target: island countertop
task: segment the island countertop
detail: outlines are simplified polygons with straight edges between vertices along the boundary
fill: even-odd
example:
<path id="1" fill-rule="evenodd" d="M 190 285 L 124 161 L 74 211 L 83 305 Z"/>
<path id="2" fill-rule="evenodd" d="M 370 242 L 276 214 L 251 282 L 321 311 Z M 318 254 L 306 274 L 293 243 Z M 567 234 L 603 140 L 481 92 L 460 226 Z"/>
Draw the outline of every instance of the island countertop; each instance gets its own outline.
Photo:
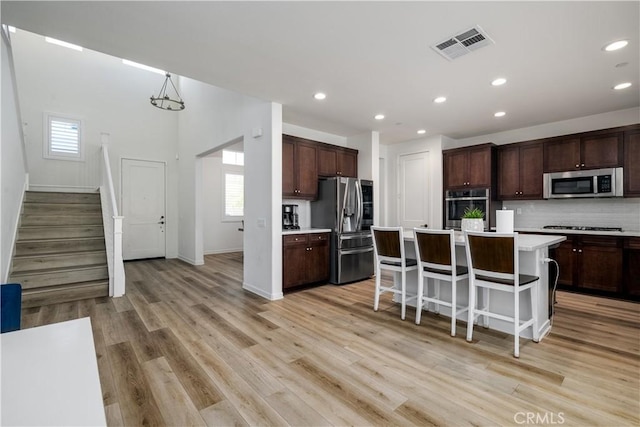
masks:
<path id="1" fill-rule="evenodd" d="M 518 247 L 519 251 L 535 251 L 542 248 L 552 246 L 566 240 L 566 236 L 560 235 L 549 235 L 527 234 L 522 234 L 518 233 Z M 458 231 L 454 231 L 456 246 L 464 246 L 465 242 L 464 233 Z M 404 230 L 403 235 L 405 241 L 414 241 L 414 234 L 413 230 Z"/>

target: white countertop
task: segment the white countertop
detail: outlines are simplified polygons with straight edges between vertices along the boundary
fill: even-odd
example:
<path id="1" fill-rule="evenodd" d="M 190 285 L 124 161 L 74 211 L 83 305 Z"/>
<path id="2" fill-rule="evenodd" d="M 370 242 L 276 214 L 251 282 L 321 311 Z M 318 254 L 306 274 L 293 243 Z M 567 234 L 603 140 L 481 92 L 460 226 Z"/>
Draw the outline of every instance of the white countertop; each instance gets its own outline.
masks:
<path id="1" fill-rule="evenodd" d="M 91 426 L 106 425 L 106 421 L 90 318 L 79 319 L 38 327 L 10 332 L 0 335 L 2 374 L 1 417 L 0 424 L 7 426 L 30 425 Z"/>
<path id="2" fill-rule="evenodd" d="M 298 230 L 284 230 L 282 231 L 282 235 L 307 234 L 312 233 L 329 233 L 333 230 L 329 229 L 307 228 L 302 228 Z"/>
<path id="3" fill-rule="evenodd" d="M 624 231 L 620 232 L 614 231 L 591 231 L 583 230 L 555 229 L 533 228 L 516 228 L 515 231 L 522 233 L 541 233 L 573 235 L 598 235 L 602 236 L 625 237 L 640 237 L 640 231 Z"/>
<path id="4" fill-rule="evenodd" d="M 566 240 L 566 236 L 558 236 L 530 234 L 518 234 L 518 249 L 521 251 L 534 251 L 546 247 L 554 245 Z M 454 232 L 456 244 L 461 246 L 465 244 L 464 235 L 461 231 L 456 231 Z M 414 234 L 413 230 L 404 230 L 403 234 L 405 241 L 414 241 Z"/>

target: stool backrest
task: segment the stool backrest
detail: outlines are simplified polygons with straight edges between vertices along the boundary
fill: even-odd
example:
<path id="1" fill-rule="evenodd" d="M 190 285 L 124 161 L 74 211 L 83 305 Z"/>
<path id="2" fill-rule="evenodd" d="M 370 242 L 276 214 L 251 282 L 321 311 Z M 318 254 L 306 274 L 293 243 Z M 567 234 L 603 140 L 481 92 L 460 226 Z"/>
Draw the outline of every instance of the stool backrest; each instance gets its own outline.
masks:
<path id="1" fill-rule="evenodd" d="M 416 246 L 416 251 L 420 262 L 431 268 L 440 268 L 448 270 L 455 264 L 454 230 L 436 230 L 416 228 L 414 230 Z"/>
<path id="2" fill-rule="evenodd" d="M 518 264 L 517 259 L 518 243 L 518 233 L 509 234 L 503 233 L 479 232 L 465 232 L 467 255 L 470 272 L 475 275 L 481 275 L 496 278 L 514 280 L 518 275 Z"/>
<path id="3" fill-rule="evenodd" d="M 374 239 L 374 248 L 376 255 L 380 260 L 395 261 L 401 261 L 404 257 L 404 248 L 403 231 L 402 227 L 379 227 L 371 227 Z"/>

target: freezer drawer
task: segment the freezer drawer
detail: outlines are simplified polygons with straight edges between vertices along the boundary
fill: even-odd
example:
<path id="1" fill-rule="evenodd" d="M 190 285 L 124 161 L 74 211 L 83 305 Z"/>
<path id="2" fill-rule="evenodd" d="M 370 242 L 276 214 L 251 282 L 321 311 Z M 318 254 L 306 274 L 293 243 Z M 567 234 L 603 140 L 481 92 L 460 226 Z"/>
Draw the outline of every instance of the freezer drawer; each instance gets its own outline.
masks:
<path id="1" fill-rule="evenodd" d="M 331 273 L 331 282 L 335 284 L 342 284 L 367 279 L 373 275 L 374 270 L 373 251 L 373 246 L 369 247 L 364 247 L 349 249 L 337 250 L 333 255 Z"/>

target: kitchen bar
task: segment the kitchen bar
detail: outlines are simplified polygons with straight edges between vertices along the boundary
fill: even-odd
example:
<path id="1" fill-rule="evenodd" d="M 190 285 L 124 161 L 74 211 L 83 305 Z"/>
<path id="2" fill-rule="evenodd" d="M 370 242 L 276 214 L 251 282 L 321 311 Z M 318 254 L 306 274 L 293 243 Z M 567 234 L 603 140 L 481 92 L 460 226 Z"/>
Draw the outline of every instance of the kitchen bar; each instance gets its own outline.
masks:
<path id="1" fill-rule="evenodd" d="M 553 289 L 553 283 L 549 283 L 548 263 L 544 261 L 549 257 L 549 248 L 566 240 L 566 236 L 560 236 L 525 234 L 519 234 L 519 257 L 520 273 L 534 275 L 539 277 L 538 300 L 538 319 L 540 340 L 547 334 L 550 328 L 550 318 L 551 314 L 549 290 Z M 513 310 L 510 297 L 503 292 L 491 291 L 490 300 L 491 310 L 503 313 L 508 316 L 513 316 Z M 460 265 L 467 265 L 466 259 L 464 234 L 456 231 L 455 235 L 456 245 L 456 257 Z M 416 258 L 414 243 L 414 235 L 413 230 L 404 230 L 405 253 L 408 258 Z M 407 275 L 407 287 L 406 291 L 408 296 L 415 295 L 417 291 L 418 276 L 416 271 L 409 271 Z M 490 319 L 489 328 L 512 334 L 514 328 L 510 323 L 495 319 Z M 527 318 L 530 314 L 531 308 L 529 292 L 525 292 L 520 300 L 520 308 L 521 318 Z M 459 305 L 464 305 L 468 300 L 468 286 L 458 286 L 457 299 Z M 440 291 L 443 299 L 450 299 L 450 287 L 443 286 Z M 440 313 L 450 317 L 450 309 L 441 305 Z M 532 338 L 531 328 L 523 331 L 521 336 L 525 338 Z M 397 287 L 400 283 L 400 278 L 398 272 L 394 276 L 394 282 Z M 479 305 L 482 305 L 482 296 L 479 294 Z"/>

